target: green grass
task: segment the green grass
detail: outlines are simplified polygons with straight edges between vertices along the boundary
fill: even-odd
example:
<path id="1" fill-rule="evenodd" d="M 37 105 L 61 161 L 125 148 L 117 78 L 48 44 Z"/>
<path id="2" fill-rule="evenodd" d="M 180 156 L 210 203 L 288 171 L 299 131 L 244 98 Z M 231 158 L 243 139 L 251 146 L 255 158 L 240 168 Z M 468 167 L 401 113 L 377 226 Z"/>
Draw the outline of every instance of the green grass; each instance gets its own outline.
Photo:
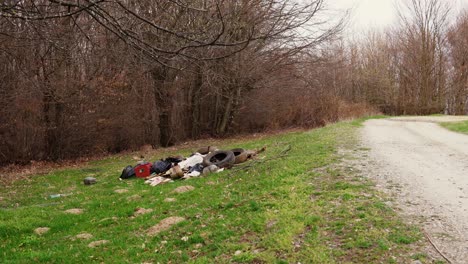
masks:
<path id="1" fill-rule="evenodd" d="M 452 131 L 460 133 L 468 134 L 468 121 L 464 121 L 460 122 L 446 122 L 439 124 L 442 126 Z"/>
<path id="2" fill-rule="evenodd" d="M 394 211 L 386 206 L 381 194 L 374 190 L 372 183 L 340 165 L 341 158 L 337 153 L 338 148 L 353 148 L 357 129 L 363 120 L 341 123 L 310 131 L 268 136 L 257 139 L 231 140 L 213 142 L 220 147 L 230 148 L 234 147 L 255 148 L 267 145 L 268 149 L 261 157 L 274 157 L 289 145 L 293 148 L 285 158 L 257 163 L 248 170 L 228 171 L 209 176 L 152 187 L 145 185 L 141 179 L 118 181 L 122 167 L 134 163 L 130 156 L 117 156 L 93 162 L 86 168 L 65 169 L 34 177 L 0 189 L 0 263 L 140 263 L 144 262 L 163 263 L 393 263 L 409 262 L 423 253 L 413 252 L 422 237 L 416 228 L 404 224 Z M 186 220 L 153 237 L 146 236 L 146 230 L 168 216 L 181 216 Z M 181 148 L 155 152 L 151 160 L 178 153 L 189 154 L 191 149 Z M 172 193 L 173 189 L 183 185 L 192 185 L 196 190 L 180 194 Z M 98 184 L 84 187 L 81 180 L 91 174 L 98 179 Z M 154 209 L 151 213 L 133 217 L 134 210 L 139 207 Z M 89 248 L 88 243 L 98 240 L 110 240 L 107 244 L 97 248 Z M 63 211 L 72 208 L 85 209 L 82 215 L 69 215 Z M 33 230 L 38 227 L 50 227 L 49 232 L 41 236 L 34 234 Z M 90 240 L 75 239 L 76 235 L 85 232 L 94 235 Z M 177 198 L 174 203 L 163 202 L 166 197 Z M 64 197 L 50 198 L 51 194 L 70 194 Z M 116 194 L 115 189 L 127 189 L 128 193 Z M 138 194 L 135 200 L 127 198 Z"/>

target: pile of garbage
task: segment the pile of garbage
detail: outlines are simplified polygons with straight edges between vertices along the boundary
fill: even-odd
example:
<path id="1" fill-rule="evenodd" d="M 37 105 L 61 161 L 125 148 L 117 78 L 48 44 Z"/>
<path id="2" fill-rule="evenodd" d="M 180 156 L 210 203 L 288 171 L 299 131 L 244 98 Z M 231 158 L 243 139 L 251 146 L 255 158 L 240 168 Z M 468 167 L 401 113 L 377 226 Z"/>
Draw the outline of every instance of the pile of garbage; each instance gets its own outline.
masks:
<path id="1" fill-rule="evenodd" d="M 207 146 L 199 149 L 187 158 L 180 156 L 173 156 L 162 159 L 153 163 L 141 161 L 135 166 L 129 165 L 123 169 L 120 179 L 128 179 L 134 177 L 146 179 L 146 183 L 154 186 L 180 179 L 187 179 L 218 172 L 231 168 L 237 164 L 243 163 L 250 159 L 254 158 L 259 153 L 265 151 L 265 147 L 259 150 L 247 150 L 240 148 L 229 150 L 220 150 L 214 146 Z"/>

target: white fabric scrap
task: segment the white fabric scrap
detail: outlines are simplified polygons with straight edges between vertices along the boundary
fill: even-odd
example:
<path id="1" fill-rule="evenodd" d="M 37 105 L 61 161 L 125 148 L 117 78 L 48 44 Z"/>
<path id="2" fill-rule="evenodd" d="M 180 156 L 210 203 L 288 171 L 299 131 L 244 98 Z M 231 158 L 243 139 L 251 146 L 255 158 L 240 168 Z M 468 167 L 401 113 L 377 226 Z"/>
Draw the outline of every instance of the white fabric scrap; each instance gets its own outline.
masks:
<path id="1" fill-rule="evenodd" d="M 191 167 L 195 166 L 196 164 L 201 163 L 203 162 L 203 158 L 204 156 L 198 153 L 195 153 L 194 155 L 190 157 L 185 160 L 178 163 L 178 164 L 183 170 L 187 170 Z"/>
<path id="2" fill-rule="evenodd" d="M 187 174 L 192 177 L 197 177 L 201 175 L 202 174 L 198 171 L 192 171 L 192 172 Z"/>
<path id="3" fill-rule="evenodd" d="M 171 181 L 171 179 L 166 178 L 159 176 L 155 177 L 154 177 L 145 181 L 145 183 L 149 184 L 151 186 L 155 186 L 161 184 L 166 183 Z"/>

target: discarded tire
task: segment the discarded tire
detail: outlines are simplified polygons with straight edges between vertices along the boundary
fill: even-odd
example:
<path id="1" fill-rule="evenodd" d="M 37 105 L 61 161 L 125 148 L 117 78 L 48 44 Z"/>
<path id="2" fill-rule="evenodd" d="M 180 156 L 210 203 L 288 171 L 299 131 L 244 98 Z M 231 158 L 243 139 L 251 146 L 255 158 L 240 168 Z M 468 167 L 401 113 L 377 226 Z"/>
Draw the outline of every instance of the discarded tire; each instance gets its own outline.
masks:
<path id="1" fill-rule="evenodd" d="M 204 166 L 216 165 L 219 168 L 228 168 L 232 167 L 235 161 L 235 156 L 233 152 L 231 151 L 223 151 L 219 150 L 217 151 L 211 152 L 204 158 L 203 163 Z"/>
<path id="2" fill-rule="evenodd" d="M 234 149 L 230 150 L 234 153 L 235 157 L 235 161 L 234 164 L 237 164 L 242 163 L 246 161 L 248 157 L 247 153 L 244 149 L 240 148 L 236 148 L 238 149 Z"/>

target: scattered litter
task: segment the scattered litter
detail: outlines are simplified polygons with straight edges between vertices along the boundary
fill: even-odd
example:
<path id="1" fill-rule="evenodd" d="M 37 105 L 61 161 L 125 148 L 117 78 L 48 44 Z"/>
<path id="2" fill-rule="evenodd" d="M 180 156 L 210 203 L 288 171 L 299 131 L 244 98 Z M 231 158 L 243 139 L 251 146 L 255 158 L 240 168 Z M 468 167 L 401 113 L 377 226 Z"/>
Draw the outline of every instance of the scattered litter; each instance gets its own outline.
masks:
<path id="1" fill-rule="evenodd" d="M 237 255 L 235 256 L 242 254 L 242 251 L 240 250 L 236 250 L 238 251 L 235 251 L 234 255 Z"/>
<path id="2" fill-rule="evenodd" d="M 124 168 L 120 177 L 120 179 L 127 179 L 135 176 L 135 172 L 134 168 L 130 165 L 128 165 L 128 166 Z"/>
<path id="3" fill-rule="evenodd" d="M 235 156 L 233 152 L 229 150 L 230 151 L 216 150 L 218 151 L 211 152 L 204 157 L 203 161 L 203 165 L 206 166 L 215 165 L 220 168 L 231 168 L 234 164 L 235 160 Z"/>
<path id="4" fill-rule="evenodd" d="M 156 235 L 161 232 L 169 229 L 174 225 L 179 223 L 185 220 L 185 218 L 181 217 L 169 217 L 160 221 L 159 223 L 152 227 L 148 229 L 147 234 L 147 235 L 152 236 Z"/>
<path id="5" fill-rule="evenodd" d="M 189 237 L 185 236 L 180 239 L 185 242 L 189 240 Z"/>
<path id="6" fill-rule="evenodd" d="M 177 200 L 174 198 L 165 198 L 164 201 L 167 202 L 174 202 Z"/>
<path id="7" fill-rule="evenodd" d="M 65 213 L 78 215 L 83 213 L 83 209 L 75 208 L 71 209 L 69 209 L 65 211 Z"/>
<path id="8" fill-rule="evenodd" d="M 183 161 L 177 164 L 183 169 L 186 170 L 190 170 L 190 168 L 195 166 L 203 162 L 204 156 L 198 153 L 195 153 L 190 157 Z"/>
<path id="9" fill-rule="evenodd" d="M 159 176 L 155 177 L 154 177 L 147 180 L 144 182 L 152 186 L 155 186 L 161 184 L 168 183 L 173 181 L 170 179 Z"/>
<path id="10" fill-rule="evenodd" d="M 120 194 L 129 192 L 128 191 L 128 189 L 118 189 L 113 191 L 116 193 L 119 193 Z"/>
<path id="11" fill-rule="evenodd" d="M 153 163 L 152 167 L 152 171 L 157 174 L 166 172 L 166 171 L 170 169 L 172 165 L 171 162 L 164 160 L 160 160 L 162 161 L 157 161 Z"/>
<path id="12" fill-rule="evenodd" d="M 180 156 L 171 156 L 152 163 L 141 160 L 134 167 L 130 165 L 124 168 L 119 178 L 121 180 L 136 177 L 145 179 L 145 183 L 150 185 L 155 186 L 178 180 L 187 180 L 193 177 L 197 177 L 223 171 L 231 168 L 235 165 L 243 163 L 250 159 L 254 159 L 260 153 L 266 150 L 265 146 L 259 150 L 246 150 L 241 148 L 237 148 L 230 150 L 220 150 L 214 146 L 209 146 L 200 148 L 187 158 Z M 250 167 L 253 164 L 247 164 L 246 168 Z M 241 167 L 237 167 L 234 169 L 246 169 Z M 134 157 L 135 160 L 140 157 Z"/>
<path id="13" fill-rule="evenodd" d="M 192 178 L 189 174 L 185 174 L 181 179 L 186 180 L 190 180 L 188 179 Z"/>
<path id="14" fill-rule="evenodd" d="M 184 186 L 177 187 L 176 190 L 175 188 L 173 192 L 178 193 L 183 193 L 194 190 L 195 188 L 195 187 L 188 185 Z"/>
<path id="15" fill-rule="evenodd" d="M 189 174 L 195 172 L 197 172 L 202 173 L 202 172 L 204 168 L 203 164 L 202 163 L 198 163 L 191 167 L 190 168 L 188 171 Z"/>
<path id="16" fill-rule="evenodd" d="M 205 155 L 211 152 L 217 151 L 219 149 L 215 146 L 206 146 L 208 147 L 203 147 L 198 149 L 197 152 L 198 153 L 203 154 L 201 155 Z"/>
<path id="17" fill-rule="evenodd" d="M 232 149 L 231 151 L 233 152 L 235 156 L 235 160 L 234 164 L 239 164 L 245 162 L 248 158 L 247 152 L 243 149 L 242 148 L 238 148 L 236 149 Z"/>
<path id="18" fill-rule="evenodd" d="M 217 172 L 220 169 L 215 165 L 210 165 L 206 167 L 203 170 L 203 174 L 206 175 L 207 175 L 211 173 Z"/>
<path id="19" fill-rule="evenodd" d="M 85 240 L 89 239 L 93 237 L 93 235 L 88 233 L 83 233 L 79 234 L 75 236 L 77 239 L 81 239 Z"/>
<path id="20" fill-rule="evenodd" d="M 175 166 L 171 168 L 168 172 L 169 176 L 170 174 L 171 179 L 179 179 L 183 177 L 184 175 L 184 173 L 179 165 L 175 165 Z"/>
<path id="21" fill-rule="evenodd" d="M 64 197 L 72 195 L 72 193 L 68 193 L 70 194 L 52 194 L 48 196 L 53 199 L 55 198 Z"/>
<path id="22" fill-rule="evenodd" d="M 147 162 L 145 162 L 135 166 L 135 168 L 134 169 L 136 177 L 141 178 L 145 178 L 151 175 L 151 172 L 152 164 Z"/>
<path id="23" fill-rule="evenodd" d="M 191 177 L 197 177 L 201 175 L 202 174 L 198 171 L 193 171 L 187 174 L 187 175 Z"/>
<path id="24" fill-rule="evenodd" d="M 83 181 L 85 185 L 91 185 L 97 183 L 97 182 L 96 178 L 92 177 L 86 177 Z"/>
<path id="25" fill-rule="evenodd" d="M 40 228 L 36 228 L 34 231 L 34 233 L 36 233 L 38 235 L 42 235 L 48 232 L 49 232 L 50 228 L 46 227 L 38 227 Z"/>
<path id="26" fill-rule="evenodd" d="M 109 241 L 107 240 L 98 240 L 100 241 L 95 241 L 88 244 L 88 247 L 93 248 L 109 243 Z"/>

